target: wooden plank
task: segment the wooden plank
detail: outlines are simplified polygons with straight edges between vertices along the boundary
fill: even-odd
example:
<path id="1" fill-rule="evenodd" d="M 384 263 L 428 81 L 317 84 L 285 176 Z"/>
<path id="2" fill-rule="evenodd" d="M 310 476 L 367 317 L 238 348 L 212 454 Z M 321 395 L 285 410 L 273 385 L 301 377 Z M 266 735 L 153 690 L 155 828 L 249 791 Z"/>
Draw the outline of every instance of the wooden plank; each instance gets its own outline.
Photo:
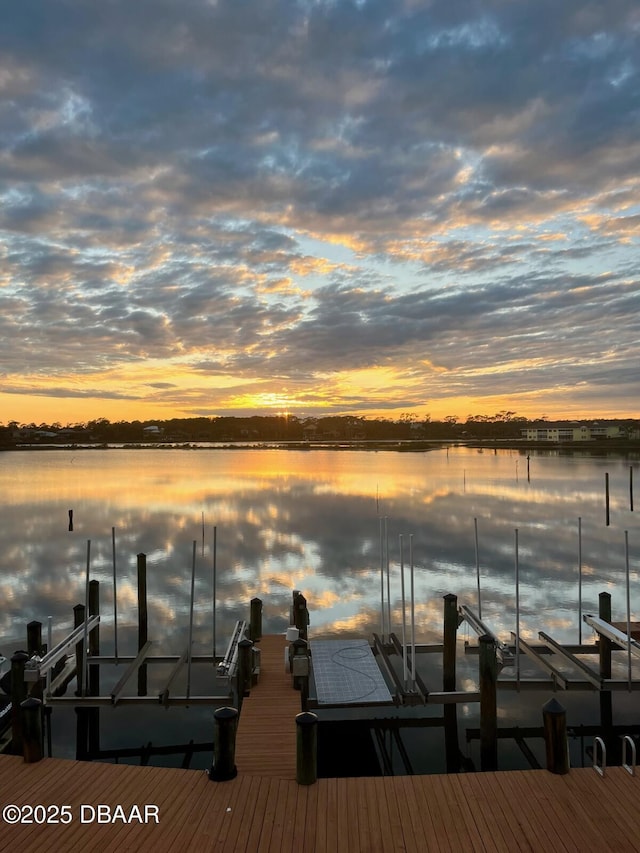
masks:
<path id="1" fill-rule="evenodd" d="M 340 850 L 340 839 L 338 834 L 337 817 L 338 812 L 337 783 L 337 779 L 326 779 L 327 787 L 327 803 L 326 826 L 326 850 Z"/>
<path id="2" fill-rule="evenodd" d="M 317 790 L 317 785 L 296 785 L 296 801 L 292 813 L 292 820 L 290 828 L 291 840 L 288 849 L 296 852 L 302 850 L 310 850 L 309 841 L 307 837 L 307 823 L 315 822 L 315 809 L 312 812 L 313 792 Z"/>
<path id="3" fill-rule="evenodd" d="M 329 791 L 329 780 L 325 779 L 319 779 L 316 784 L 318 788 L 315 835 L 316 837 L 316 849 L 319 851 L 324 851 L 328 849 L 327 844 L 327 811 Z"/>

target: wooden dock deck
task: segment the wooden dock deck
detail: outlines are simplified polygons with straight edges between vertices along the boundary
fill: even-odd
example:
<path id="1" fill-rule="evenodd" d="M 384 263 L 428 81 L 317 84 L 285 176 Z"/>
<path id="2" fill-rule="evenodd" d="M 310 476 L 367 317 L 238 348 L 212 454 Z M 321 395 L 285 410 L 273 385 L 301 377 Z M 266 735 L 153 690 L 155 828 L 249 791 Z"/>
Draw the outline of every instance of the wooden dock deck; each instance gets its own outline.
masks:
<path id="1" fill-rule="evenodd" d="M 0 850 L 40 853 L 43 848 L 58 851 L 152 851 L 156 853 L 215 850 L 242 853 L 299 853 L 387 853 L 391 851 L 449 853 L 467 850 L 479 853 L 512 853 L 516 851 L 640 851 L 640 780 L 619 767 L 608 768 L 604 779 L 591 769 L 575 769 L 563 777 L 541 770 L 393 777 L 321 779 L 307 787 L 295 782 L 295 716 L 300 710 L 300 696 L 284 666 L 284 636 L 262 639 L 260 680 L 242 706 L 236 746 L 237 777 L 227 782 L 212 782 L 204 771 L 45 759 L 28 765 L 19 756 L 0 755 Z"/>
<path id="2" fill-rule="evenodd" d="M 291 780 L 241 774 L 229 782 L 211 782 L 204 771 L 75 762 L 53 759 L 27 765 L 19 756 L 0 756 L 0 805 L 68 806 L 72 819 L 68 825 L 31 823 L 11 825 L 1 818 L 0 849 L 26 853 L 43 849 L 96 851 L 151 850 L 155 852 L 197 850 L 327 853 L 367 851 L 501 851 L 640 851 L 640 780 L 620 768 L 609 768 L 604 779 L 590 769 L 577 769 L 562 777 L 543 770 L 432 776 L 324 779 L 306 788 Z M 158 821 L 117 823 L 80 822 L 90 818 L 100 803 L 113 815 L 118 804 L 129 814 L 132 806 L 156 805 Z"/>
<path id="3" fill-rule="evenodd" d="M 250 696 L 244 699 L 239 720 L 236 744 L 236 763 L 239 773 L 256 776 L 267 776 L 294 780 L 296 773 L 296 744 L 295 717 L 301 710 L 301 693 L 293 688 L 291 675 L 285 671 L 284 654 L 288 645 L 284 635 L 269 635 L 262 638 L 258 643 L 261 660 L 258 684 L 251 688 Z"/>

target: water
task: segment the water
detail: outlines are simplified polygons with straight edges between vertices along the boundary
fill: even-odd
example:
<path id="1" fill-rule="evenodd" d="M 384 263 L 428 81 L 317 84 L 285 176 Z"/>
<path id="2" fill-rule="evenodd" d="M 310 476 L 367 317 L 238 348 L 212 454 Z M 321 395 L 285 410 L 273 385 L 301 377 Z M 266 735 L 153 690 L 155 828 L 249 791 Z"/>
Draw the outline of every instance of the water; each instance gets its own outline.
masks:
<path id="1" fill-rule="evenodd" d="M 112 527 L 116 532 L 118 640 L 121 654 L 134 654 L 137 640 L 136 553 L 148 554 L 149 634 L 156 654 L 181 654 L 188 639 L 193 541 L 196 545 L 194 654 L 212 654 L 212 612 L 213 525 L 217 532 L 217 653 L 222 653 L 235 619 L 248 617 L 248 601 L 256 595 L 264 600 L 263 633 L 285 632 L 292 589 L 300 589 L 309 601 L 312 637 L 365 636 L 380 630 L 380 533 L 385 524 L 388 533 L 394 629 L 401 631 L 399 537 L 403 534 L 406 566 L 410 533 L 415 567 L 416 642 L 439 642 L 442 634 L 442 596 L 449 592 L 478 609 L 473 518 L 478 518 L 482 618 L 505 641 L 515 629 L 515 533 L 518 529 L 521 636 L 535 640 L 542 629 L 561 642 L 578 642 L 578 517 L 582 525 L 582 612 L 597 613 L 599 592 L 611 592 L 614 621 L 626 619 L 625 530 L 629 535 L 632 620 L 640 618 L 638 582 L 638 513 L 629 511 L 629 459 L 532 452 L 528 480 L 526 456 L 517 452 L 453 448 L 421 453 L 330 451 L 227 450 L 203 449 L 12 452 L 0 454 L 0 500 L 3 522 L 0 538 L 0 652 L 9 655 L 24 644 L 26 622 L 52 617 L 54 644 L 70 630 L 73 604 L 84 602 L 88 540 L 91 577 L 101 581 L 101 653 L 114 652 Z M 163 714 L 161 742 L 211 739 L 210 710 L 172 711 Z M 102 716 L 117 719 L 104 725 L 103 745 L 137 745 L 146 741 L 152 713 L 117 711 Z M 548 695 L 500 696 L 506 716 L 536 714 Z M 72 754 L 66 737 L 74 722 L 56 709 L 56 754 Z M 474 686 L 476 658 L 462 656 L 459 681 L 462 688 Z M 605 526 L 604 473 L 609 472 L 611 525 Z M 625 716 L 631 697 L 615 696 L 614 705 Z M 460 643 L 476 640 L 464 625 L 460 629 Z M 424 767 L 439 769 L 441 758 L 425 757 Z M 471 721 L 478 709 L 471 705 L 459 713 Z M 68 532 L 68 510 L 73 509 L 74 531 Z M 590 641 L 592 632 L 585 625 L 582 639 Z M 189 736 L 183 737 L 187 713 Z M 435 728 L 425 740 L 437 738 Z"/>

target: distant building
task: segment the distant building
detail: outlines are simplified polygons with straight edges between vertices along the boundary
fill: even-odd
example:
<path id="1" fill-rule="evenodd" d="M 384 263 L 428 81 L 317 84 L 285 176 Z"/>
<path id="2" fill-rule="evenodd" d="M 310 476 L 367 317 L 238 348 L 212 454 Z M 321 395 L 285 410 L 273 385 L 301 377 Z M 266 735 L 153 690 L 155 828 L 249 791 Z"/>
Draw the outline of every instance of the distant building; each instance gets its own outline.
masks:
<path id="1" fill-rule="evenodd" d="M 589 441 L 602 439 L 623 438 L 627 437 L 627 431 L 618 424 L 600 424 L 596 422 L 591 424 L 573 423 L 550 423 L 546 422 L 521 429 L 522 438 L 532 441 L 568 442 Z"/>

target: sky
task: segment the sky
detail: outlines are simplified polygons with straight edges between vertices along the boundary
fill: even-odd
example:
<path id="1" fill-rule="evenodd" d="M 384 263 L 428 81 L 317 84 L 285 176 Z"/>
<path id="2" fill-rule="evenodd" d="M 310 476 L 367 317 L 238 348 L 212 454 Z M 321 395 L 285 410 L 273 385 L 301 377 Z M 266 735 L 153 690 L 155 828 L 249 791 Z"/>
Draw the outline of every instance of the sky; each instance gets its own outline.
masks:
<path id="1" fill-rule="evenodd" d="M 635 0 L 113 0 L 25 0 L 2 6 L 0 26 L 0 421 L 80 423 L 103 416 L 111 420 L 288 413 L 304 417 L 339 413 L 381 417 L 491 414 L 506 410 L 528 417 L 638 417 L 640 314 L 640 7 Z"/>

